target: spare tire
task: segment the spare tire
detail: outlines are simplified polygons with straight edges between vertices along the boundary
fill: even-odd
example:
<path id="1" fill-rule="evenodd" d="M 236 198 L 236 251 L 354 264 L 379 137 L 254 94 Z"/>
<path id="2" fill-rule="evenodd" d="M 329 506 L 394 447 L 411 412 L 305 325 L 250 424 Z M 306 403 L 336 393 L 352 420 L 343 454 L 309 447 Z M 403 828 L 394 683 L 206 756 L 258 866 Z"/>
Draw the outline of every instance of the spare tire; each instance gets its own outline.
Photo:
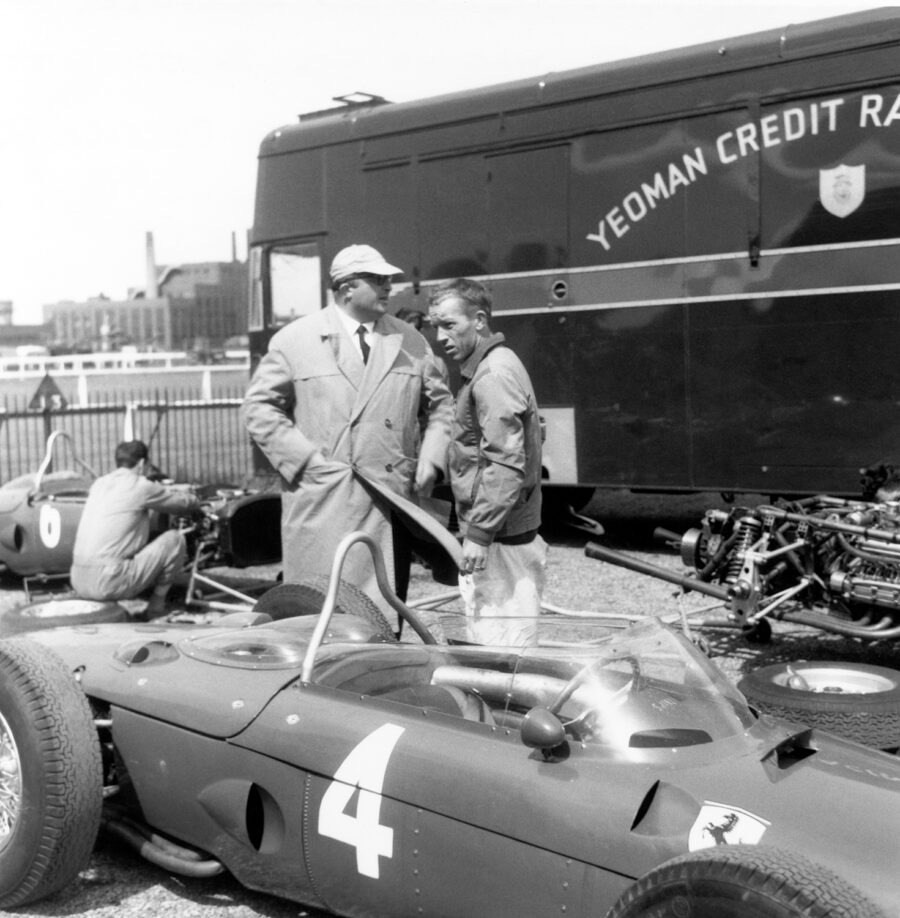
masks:
<path id="1" fill-rule="evenodd" d="M 48 600 L 29 604 L 8 611 L 0 616 L 0 637 L 55 627 L 118 622 L 129 621 L 129 615 L 123 606 L 116 602 L 91 600 L 74 598 Z"/>
<path id="2" fill-rule="evenodd" d="M 744 676 L 737 685 L 750 705 L 760 711 L 788 720 L 814 726 L 860 743 L 880 749 L 892 749 L 900 746 L 900 672 L 885 667 L 840 661 L 800 661 L 763 667 Z"/>

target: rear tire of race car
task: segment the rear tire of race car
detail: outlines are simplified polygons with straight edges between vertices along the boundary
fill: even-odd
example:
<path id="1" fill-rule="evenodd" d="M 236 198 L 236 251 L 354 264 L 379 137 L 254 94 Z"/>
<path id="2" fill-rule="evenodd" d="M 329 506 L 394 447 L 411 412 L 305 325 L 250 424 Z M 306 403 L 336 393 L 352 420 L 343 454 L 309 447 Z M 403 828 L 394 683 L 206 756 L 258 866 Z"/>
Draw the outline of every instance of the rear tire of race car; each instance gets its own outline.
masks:
<path id="1" fill-rule="evenodd" d="M 10 610 L 0 617 L 0 636 L 8 636 L 55 627 L 122 622 L 129 619 L 126 609 L 121 604 L 114 602 L 72 598 L 32 603 L 19 608 Z"/>
<path id="2" fill-rule="evenodd" d="M 766 714 L 816 727 L 868 746 L 880 749 L 890 749 L 900 746 L 900 672 L 885 667 L 839 661 L 799 661 L 762 667 L 745 675 L 737 685 L 752 707 Z"/>
<path id="3" fill-rule="evenodd" d="M 56 654 L 22 637 L 0 641 L 0 910 L 40 900 L 62 889 L 87 865 L 97 836 L 102 811 L 102 773 L 101 754 L 90 705 L 68 668 Z"/>
<path id="4" fill-rule="evenodd" d="M 267 614 L 274 620 L 307 615 L 318 615 L 323 607 L 328 591 L 330 579 L 328 575 L 316 575 L 299 582 L 287 582 L 276 585 L 261 596 L 254 606 L 253 612 Z M 394 642 L 396 638 L 390 625 L 380 609 L 366 594 L 353 584 L 341 580 L 336 601 L 335 612 L 354 615 L 372 625 L 385 641 Z"/>
<path id="5" fill-rule="evenodd" d="M 736 845 L 702 850 L 670 860 L 646 874 L 624 894 L 608 914 L 606 918 L 639 918 L 689 916 L 693 918 L 719 918 L 723 915 L 752 918 L 883 918 L 882 912 L 861 893 L 828 869 L 789 851 L 750 845 Z"/>

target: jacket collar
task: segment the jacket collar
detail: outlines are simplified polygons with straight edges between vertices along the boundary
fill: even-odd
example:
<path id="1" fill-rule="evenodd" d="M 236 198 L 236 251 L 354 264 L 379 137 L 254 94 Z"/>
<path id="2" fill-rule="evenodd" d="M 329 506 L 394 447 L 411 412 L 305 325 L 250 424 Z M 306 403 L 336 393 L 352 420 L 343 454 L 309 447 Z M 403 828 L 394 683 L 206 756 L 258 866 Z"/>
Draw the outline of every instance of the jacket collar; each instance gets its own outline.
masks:
<path id="1" fill-rule="evenodd" d="M 461 364 L 460 371 L 462 376 L 467 379 L 472 378 L 479 364 L 486 354 L 495 347 L 505 342 L 505 336 L 501 332 L 496 332 L 486 337 L 480 338 L 475 348 L 468 358 Z"/>

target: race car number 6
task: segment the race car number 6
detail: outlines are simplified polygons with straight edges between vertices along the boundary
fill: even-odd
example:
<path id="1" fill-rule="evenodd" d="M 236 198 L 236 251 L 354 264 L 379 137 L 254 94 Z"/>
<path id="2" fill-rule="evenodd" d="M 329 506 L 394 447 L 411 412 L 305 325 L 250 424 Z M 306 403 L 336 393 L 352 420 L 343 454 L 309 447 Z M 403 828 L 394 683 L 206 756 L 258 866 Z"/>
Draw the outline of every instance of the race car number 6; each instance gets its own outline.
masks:
<path id="1" fill-rule="evenodd" d="M 335 773 L 334 779 L 325 792 L 319 809 L 318 830 L 320 835 L 338 840 L 356 848 L 357 872 L 368 877 L 379 879 L 379 856 L 391 858 L 393 853 L 393 830 L 379 823 L 383 784 L 389 758 L 405 728 L 391 724 L 385 724 L 363 739 L 344 760 Z M 358 788 L 359 793 L 355 817 L 344 812 Z"/>
<path id="2" fill-rule="evenodd" d="M 59 543 L 62 529 L 61 522 L 61 517 L 59 511 L 54 507 L 45 504 L 41 506 L 38 525 L 40 538 L 45 547 L 50 548 L 55 548 Z"/>

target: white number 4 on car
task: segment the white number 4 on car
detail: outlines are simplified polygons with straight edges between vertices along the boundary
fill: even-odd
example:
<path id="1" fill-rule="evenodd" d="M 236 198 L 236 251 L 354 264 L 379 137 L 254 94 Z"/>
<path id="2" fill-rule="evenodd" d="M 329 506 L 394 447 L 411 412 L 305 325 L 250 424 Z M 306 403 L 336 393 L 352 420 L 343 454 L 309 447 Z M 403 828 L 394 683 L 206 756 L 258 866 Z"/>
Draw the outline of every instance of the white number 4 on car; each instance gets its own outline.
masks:
<path id="1" fill-rule="evenodd" d="M 391 858 L 393 851 L 393 829 L 379 824 L 383 784 L 389 758 L 404 728 L 391 724 L 385 724 L 363 739 L 341 763 L 323 797 L 319 811 L 318 828 L 320 835 L 338 840 L 356 848 L 358 873 L 376 879 L 379 875 L 379 856 Z M 359 792 L 355 817 L 345 811 L 358 788 Z"/>

